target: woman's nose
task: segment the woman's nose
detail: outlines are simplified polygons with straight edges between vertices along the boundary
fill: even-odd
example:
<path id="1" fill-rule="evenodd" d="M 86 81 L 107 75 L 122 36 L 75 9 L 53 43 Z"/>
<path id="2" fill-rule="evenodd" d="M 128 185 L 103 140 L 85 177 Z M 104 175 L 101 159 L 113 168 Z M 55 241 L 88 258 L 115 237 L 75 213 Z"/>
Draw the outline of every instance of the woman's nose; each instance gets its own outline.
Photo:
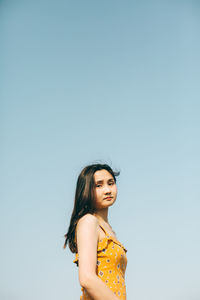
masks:
<path id="1" fill-rule="evenodd" d="M 105 193 L 110 193 L 111 189 L 109 185 L 105 185 L 104 190 Z"/>

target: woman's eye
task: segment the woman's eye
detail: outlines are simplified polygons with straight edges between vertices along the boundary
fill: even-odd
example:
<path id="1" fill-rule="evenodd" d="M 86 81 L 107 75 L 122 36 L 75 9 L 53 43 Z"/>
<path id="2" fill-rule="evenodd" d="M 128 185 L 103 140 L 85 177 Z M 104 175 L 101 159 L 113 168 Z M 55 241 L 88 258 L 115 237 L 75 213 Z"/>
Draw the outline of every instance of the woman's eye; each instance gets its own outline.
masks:
<path id="1" fill-rule="evenodd" d="M 96 185 L 96 187 L 100 187 L 102 185 Z"/>

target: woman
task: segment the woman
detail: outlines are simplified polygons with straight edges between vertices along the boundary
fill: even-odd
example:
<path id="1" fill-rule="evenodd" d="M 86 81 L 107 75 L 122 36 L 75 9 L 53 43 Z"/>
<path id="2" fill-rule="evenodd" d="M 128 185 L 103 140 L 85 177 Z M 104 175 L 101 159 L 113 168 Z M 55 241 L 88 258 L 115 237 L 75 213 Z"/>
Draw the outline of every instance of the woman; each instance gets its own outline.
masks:
<path id="1" fill-rule="evenodd" d="M 64 249 L 68 242 L 70 250 L 75 254 L 74 264 L 75 262 L 79 268 L 79 280 L 82 287 L 82 293 L 81 300 L 126 300 L 125 272 L 127 263 L 126 249 L 118 240 L 108 221 L 108 208 L 115 203 L 117 195 L 116 177 L 121 172 L 115 172 L 106 164 L 92 164 L 84 168 L 78 177 L 76 189 L 74 206 L 68 231 L 65 236 L 66 237 Z"/>

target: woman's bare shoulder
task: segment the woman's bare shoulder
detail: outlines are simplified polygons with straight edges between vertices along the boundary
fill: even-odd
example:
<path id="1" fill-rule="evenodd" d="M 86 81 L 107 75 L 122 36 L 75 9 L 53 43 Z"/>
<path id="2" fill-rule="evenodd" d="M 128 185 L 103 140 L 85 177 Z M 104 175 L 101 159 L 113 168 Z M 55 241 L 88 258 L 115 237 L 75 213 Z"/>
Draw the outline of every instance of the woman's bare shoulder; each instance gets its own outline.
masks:
<path id="1" fill-rule="evenodd" d="M 77 224 L 77 228 L 89 226 L 96 227 L 98 226 L 98 221 L 96 217 L 96 216 L 93 215 L 89 213 L 87 213 L 87 214 L 80 218 Z"/>
<path id="2" fill-rule="evenodd" d="M 77 241 L 79 245 L 79 250 L 80 248 L 80 244 L 83 242 L 85 246 L 85 242 L 86 240 L 88 244 L 93 241 L 95 242 L 95 244 L 98 239 L 98 221 L 96 217 L 91 214 L 88 213 L 79 219 L 76 230 L 77 230 Z"/>

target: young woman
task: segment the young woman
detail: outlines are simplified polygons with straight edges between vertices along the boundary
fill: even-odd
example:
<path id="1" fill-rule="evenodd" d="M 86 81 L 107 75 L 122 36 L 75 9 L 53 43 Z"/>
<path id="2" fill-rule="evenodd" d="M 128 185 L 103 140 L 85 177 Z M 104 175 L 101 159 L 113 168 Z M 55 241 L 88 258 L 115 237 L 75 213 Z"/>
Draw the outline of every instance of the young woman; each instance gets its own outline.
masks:
<path id="1" fill-rule="evenodd" d="M 106 164 L 92 164 L 84 168 L 78 177 L 75 196 L 74 208 L 72 214 L 68 231 L 65 236 L 66 238 L 64 248 L 68 245 L 70 249 L 75 255 L 74 263 L 79 267 L 79 279 L 82 290 L 81 300 L 126 300 L 125 272 L 127 263 L 126 250 L 122 243 L 119 242 L 113 230 L 108 221 L 108 208 L 113 205 L 116 200 L 117 194 L 116 177 L 121 172 L 115 172 Z"/>

